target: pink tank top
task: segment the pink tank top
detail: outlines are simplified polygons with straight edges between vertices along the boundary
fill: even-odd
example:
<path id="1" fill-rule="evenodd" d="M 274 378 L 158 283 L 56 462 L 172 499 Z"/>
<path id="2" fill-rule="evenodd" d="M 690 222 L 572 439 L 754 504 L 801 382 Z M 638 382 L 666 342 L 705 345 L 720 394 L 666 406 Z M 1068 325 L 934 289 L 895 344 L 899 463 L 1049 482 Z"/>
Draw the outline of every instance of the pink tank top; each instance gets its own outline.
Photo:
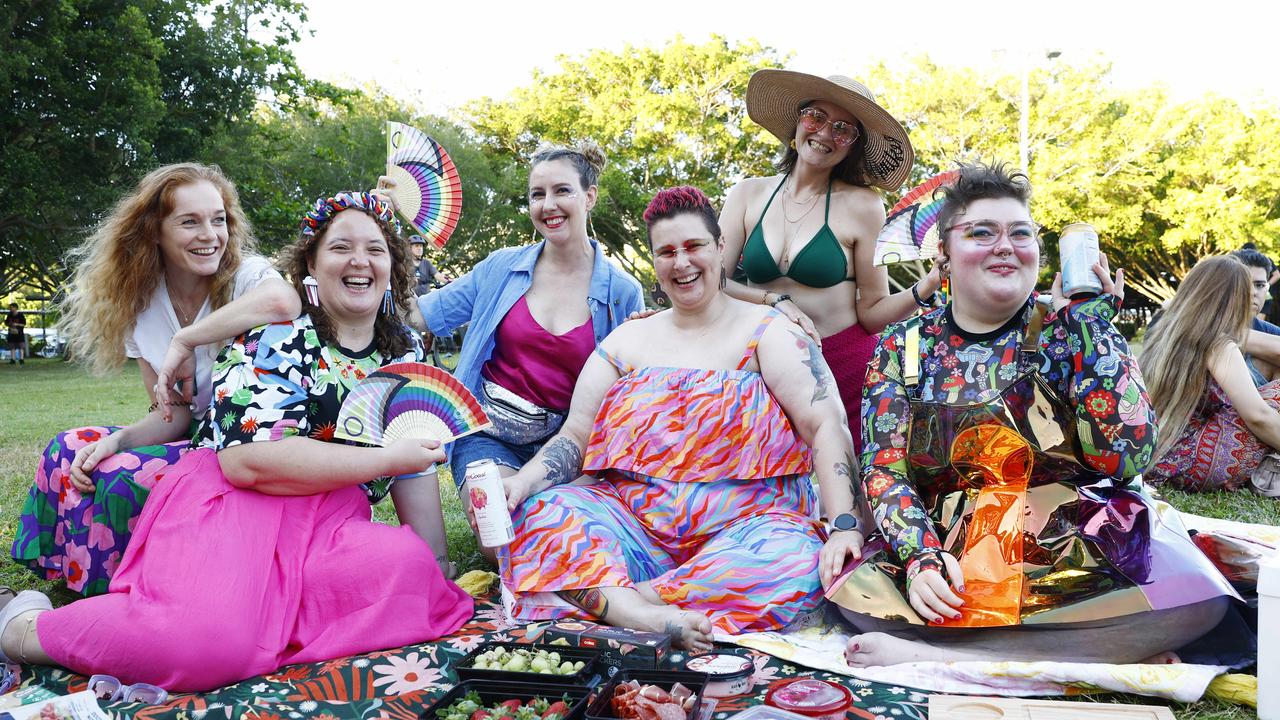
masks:
<path id="1" fill-rule="evenodd" d="M 541 326 L 530 313 L 526 299 L 522 296 L 497 326 L 493 356 L 482 366 L 482 376 L 528 400 L 546 408 L 559 411 L 568 410 L 577 378 L 595 346 L 594 332 L 591 319 L 562 335 L 553 335 Z"/>

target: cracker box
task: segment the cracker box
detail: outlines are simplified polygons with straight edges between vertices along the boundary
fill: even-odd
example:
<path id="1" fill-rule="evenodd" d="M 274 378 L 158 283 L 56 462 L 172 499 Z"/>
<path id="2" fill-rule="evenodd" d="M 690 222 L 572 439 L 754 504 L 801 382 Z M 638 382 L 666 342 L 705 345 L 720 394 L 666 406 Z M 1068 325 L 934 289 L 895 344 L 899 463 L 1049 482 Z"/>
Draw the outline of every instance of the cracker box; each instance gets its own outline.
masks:
<path id="1" fill-rule="evenodd" d="M 567 645 L 601 650 L 601 662 L 614 667 L 638 669 L 655 669 L 663 663 L 671 648 L 671 638 L 663 634 L 637 631 L 616 627 L 576 621 L 559 621 L 552 624 L 545 629 L 539 640 L 542 644 Z"/>

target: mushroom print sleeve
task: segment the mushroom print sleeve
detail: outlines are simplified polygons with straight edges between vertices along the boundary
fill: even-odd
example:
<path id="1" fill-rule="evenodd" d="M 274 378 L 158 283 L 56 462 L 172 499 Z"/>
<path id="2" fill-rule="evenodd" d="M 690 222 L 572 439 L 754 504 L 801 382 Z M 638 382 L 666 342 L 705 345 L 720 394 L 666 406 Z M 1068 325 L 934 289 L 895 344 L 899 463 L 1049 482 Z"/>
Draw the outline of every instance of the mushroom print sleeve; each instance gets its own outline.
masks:
<path id="1" fill-rule="evenodd" d="M 1047 317 L 1041 340 L 1046 366 L 1041 369 L 1046 377 L 1075 407 L 1077 426 L 1086 464 L 1113 477 L 1132 477 L 1142 472 L 1150 462 L 1156 445 L 1156 419 L 1137 362 L 1123 336 L 1112 323 L 1120 304 L 1113 295 L 1103 295 L 1085 301 L 1075 302 Z"/>
<path id="2" fill-rule="evenodd" d="M 939 540 L 924 505 L 910 480 L 907 458 L 907 437 L 911 411 L 906 387 L 902 378 L 902 351 L 905 335 L 905 324 L 892 325 L 884 331 L 868 369 L 863 391 L 862 420 L 864 445 L 862 454 L 863 484 L 877 525 L 893 554 L 906 570 L 908 582 L 924 569 L 942 570 Z"/>

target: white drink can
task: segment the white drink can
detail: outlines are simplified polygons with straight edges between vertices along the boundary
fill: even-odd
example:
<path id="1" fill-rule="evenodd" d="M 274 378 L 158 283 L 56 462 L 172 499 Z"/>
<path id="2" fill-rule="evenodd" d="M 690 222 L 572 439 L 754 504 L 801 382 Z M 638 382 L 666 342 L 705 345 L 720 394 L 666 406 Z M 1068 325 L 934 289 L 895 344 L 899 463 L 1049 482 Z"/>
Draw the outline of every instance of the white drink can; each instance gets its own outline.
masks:
<path id="1" fill-rule="evenodd" d="M 507 545 L 514 540 L 513 525 L 507 507 L 507 499 L 497 466 L 492 460 L 484 459 L 468 463 L 465 469 L 464 488 L 475 519 L 479 542 L 486 547 L 494 548 Z"/>
<path id="2" fill-rule="evenodd" d="M 1099 262 L 1099 242 L 1097 232 L 1087 223 L 1072 223 L 1063 228 L 1059 240 L 1063 295 L 1070 298 L 1079 294 L 1096 295 L 1102 292 L 1102 282 L 1093 271 L 1092 266 Z"/>

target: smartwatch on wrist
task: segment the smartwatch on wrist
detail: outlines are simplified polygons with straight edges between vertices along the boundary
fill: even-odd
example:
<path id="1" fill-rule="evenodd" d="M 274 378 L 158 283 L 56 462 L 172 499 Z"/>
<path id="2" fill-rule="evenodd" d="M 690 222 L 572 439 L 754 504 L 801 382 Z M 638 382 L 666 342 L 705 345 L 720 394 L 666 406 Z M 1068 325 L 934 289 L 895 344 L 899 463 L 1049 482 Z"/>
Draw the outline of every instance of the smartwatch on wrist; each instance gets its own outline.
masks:
<path id="1" fill-rule="evenodd" d="M 859 523 L 857 517 L 850 513 L 842 513 L 827 524 L 827 529 L 829 534 L 839 531 L 856 531 L 859 527 Z"/>
<path id="2" fill-rule="evenodd" d="M 783 293 L 785 294 L 777 294 L 773 301 L 766 303 L 770 306 L 776 308 L 777 305 L 784 301 L 791 300 L 791 295 Z"/>

